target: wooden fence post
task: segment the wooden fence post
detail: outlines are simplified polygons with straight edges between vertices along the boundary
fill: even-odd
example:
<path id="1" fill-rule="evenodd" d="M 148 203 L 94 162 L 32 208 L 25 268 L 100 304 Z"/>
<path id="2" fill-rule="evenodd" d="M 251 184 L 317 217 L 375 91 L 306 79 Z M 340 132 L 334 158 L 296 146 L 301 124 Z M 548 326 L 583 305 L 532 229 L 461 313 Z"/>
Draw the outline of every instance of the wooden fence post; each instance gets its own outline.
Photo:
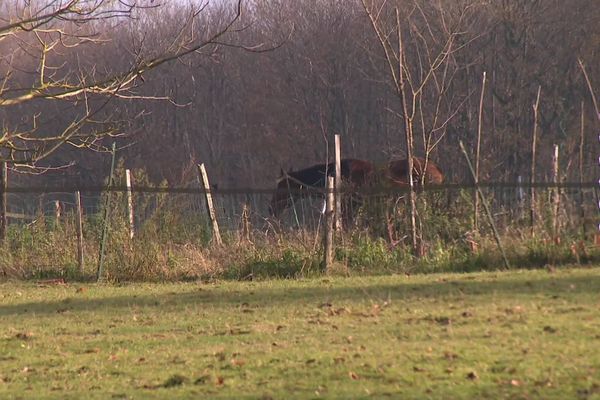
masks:
<path id="1" fill-rule="evenodd" d="M 342 194 L 341 190 L 342 188 L 341 165 L 341 139 L 339 134 L 336 134 L 335 137 L 335 198 L 335 231 L 342 231 L 342 222 L 341 199 Z"/>
<path id="2" fill-rule="evenodd" d="M 580 185 L 579 190 L 579 199 L 580 221 L 581 226 L 582 230 L 582 240 L 586 238 L 585 204 L 583 184 L 584 180 L 584 174 L 583 170 L 584 162 L 584 147 L 585 139 L 584 135 L 585 131 L 585 116 L 584 103 L 582 100 L 581 105 L 581 112 L 580 131 L 579 154 L 579 181 Z"/>
<path id="3" fill-rule="evenodd" d="M 133 206 L 132 195 L 132 190 L 131 173 L 129 169 L 126 169 L 125 172 L 126 181 L 127 197 L 127 209 L 129 225 L 129 235 L 130 239 L 133 239 L 135 233 L 134 220 Z"/>
<path id="4" fill-rule="evenodd" d="M 539 104 L 541 92 L 541 86 L 538 87 L 536 101 L 533 106 L 534 116 L 534 125 L 532 135 L 532 148 L 531 169 L 530 184 L 531 182 L 530 197 L 530 214 L 531 236 L 535 236 L 536 212 L 535 193 L 535 189 L 534 185 L 535 181 L 536 147 L 537 138 L 538 122 L 538 116 Z"/>
<path id="5" fill-rule="evenodd" d="M 221 247 L 222 244 L 222 239 L 220 233 L 217 219 L 216 214 L 213 203 L 209 181 L 207 173 L 203 163 L 198 166 L 204 188 L 208 211 L 209 211 L 209 217 L 211 221 L 213 230 L 213 237 L 214 243 Z"/>
<path id="6" fill-rule="evenodd" d="M 517 178 L 518 187 L 517 188 L 516 194 L 517 200 L 518 214 L 518 218 L 520 221 L 523 216 L 524 200 L 523 178 L 520 174 Z"/>
<path id="7" fill-rule="evenodd" d="M 76 218 L 77 241 L 77 245 L 78 267 L 80 275 L 83 275 L 84 268 L 83 249 L 83 220 L 82 215 L 81 196 L 79 191 L 75 191 L 75 196 L 76 210 L 75 214 Z"/>
<path id="8" fill-rule="evenodd" d="M 327 181 L 326 196 L 325 224 L 324 243 L 324 263 L 325 271 L 329 272 L 333 264 L 333 252 L 334 230 L 334 192 L 335 186 L 333 177 L 328 177 Z"/>
<path id="9" fill-rule="evenodd" d="M 246 202 L 245 204 L 244 202 L 243 206 L 241 218 L 241 225 L 242 223 L 241 230 L 242 230 L 241 235 L 241 240 L 247 242 L 247 243 L 251 243 L 250 224 L 250 215 L 249 208 Z"/>
<path id="10" fill-rule="evenodd" d="M 62 213 L 62 209 L 61 204 L 59 200 L 55 200 L 54 202 L 55 218 L 55 226 L 57 229 L 60 225 L 60 221 Z"/>
<path id="11" fill-rule="evenodd" d="M 559 181 L 559 147 L 556 143 L 554 146 L 554 151 L 552 159 L 552 163 L 553 183 L 556 185 L 553 191 L 553 205 L 552 209 L 553 223 L 553 234 L 556 244 L 559 244 L 560 240 L 559 233 L 560 228 L 559 219 L 560 193 L 560 188 L 558 187 Z"/>
<path id="12" fill-rule="evenodd" d="M 483 72 L 482 86 L 480 95 L 477 138 L 475 156 L 475 184 L 478 184 L 479 180 L 480 162 L 480 158 L 481 136 L 482 132 L 483 112 L 483 104 L 485 91 L 486 81 L 486 71 Z M 475 190 L 473 194 L 474 198 L 474 207 L 473 230 L 478 232 L 479 228 L 478 220 L 479 208 L 479 199 L 477 190 Z"/>
<path id="13" fill-rule="evenodd" d="M 6 239 L 6 236 L 8 224 L 7 217 L 7 200 L 8 178 L 8 171 L 6 162 L 2 162 L 0 174 L 0 233 L 0 239 L 3 243 Z"/>

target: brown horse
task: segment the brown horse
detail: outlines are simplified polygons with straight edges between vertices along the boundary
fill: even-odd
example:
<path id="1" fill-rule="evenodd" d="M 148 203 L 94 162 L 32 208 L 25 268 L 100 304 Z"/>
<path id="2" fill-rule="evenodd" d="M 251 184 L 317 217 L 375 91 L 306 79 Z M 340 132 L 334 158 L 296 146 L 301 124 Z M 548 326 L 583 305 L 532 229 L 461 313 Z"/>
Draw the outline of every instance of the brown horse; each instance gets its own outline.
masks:
<path id="1" fill-rule="evenodd" d="M 444 176 L 440 168 L 430 160 L 426 160 L 418 157 L 413 157 L 413 171 L 412 175 L 413 179 L 413 184 L 416 189 L 420 189 L 423 185 L 430 184 L 441 184 L 444 180 Z M 408 159 L 403 159 L 401 160 L 394 160 L 389 162 L 383 172 L 383 178 L 389 182 L 392 187 L 408 188 L 409 184 L 407 179 Z"/>
<path id="2" fill-rule="evenodd" d="M 310 197 L 316 197 L 323 198 L 323 190 L 326 186 L 327 177 L 331 177 L 335 176 L 335 163 L 323 164 L 314 165 L 308 168 L 296 171 L 292 171 L 282 174 L 278 181 L 277 187 L 273 195 L 269 209 L 271 215 L 277 217 L 295 201 Z M 368 161 L 356 159 L 341 159 L 341 174 L 345 189 L 351 191 L 363 187 L 368 183 L 374 172 L 374 165 Z"/>

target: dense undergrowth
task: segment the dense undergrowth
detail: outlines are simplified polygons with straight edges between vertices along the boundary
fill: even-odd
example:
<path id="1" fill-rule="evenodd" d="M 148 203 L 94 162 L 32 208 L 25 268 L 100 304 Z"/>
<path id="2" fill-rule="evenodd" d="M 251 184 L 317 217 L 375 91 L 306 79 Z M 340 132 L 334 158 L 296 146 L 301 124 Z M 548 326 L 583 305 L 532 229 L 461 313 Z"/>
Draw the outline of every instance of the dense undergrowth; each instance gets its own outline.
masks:
<path id="1" fill-rule="evenodd" d="M 134 238 L 130 239 L 125 207 L 125 193 L 112 193 L 111 198 L 110 226 L 105 248 L 104 277 L 111 281 L 163 281 L 223 279 L 244 280 L 303 277 L 324 274 L 321 232 L 298 226 L 294 228 L 266 220 L 263 227 L 254 227 L 240 223 L 239 229 L 226 231 L 223 236 L 224 246 L 213 246 L 210 224 L 197 208 L 198 198 L 180 198 L 163 192 L 149 196 L 135 194 L 135 203 L 137 231 Z M 351 228 L 336 235 L 334 272 L 349 275 L 406 274 L 441 272 L 467 272 L 503 269 L 504 263 L 489 226 L 482 215 L 478 232 L 473 231 L 472 193 L 465 191 L 450 192 L 435 191 L 419 194 L 418 210 L 419 224 L 424 246 L 424 257 L 417 258 L 412 255 L 406 241 L 408 224 L 405 205 L 397 200 L 392 202 L 389 195 L 380 198 L 370 197 L 357 212 Z M 42 214 L 30 224 L 9 224 L 7 240 L 0 247 L 0 277 L 27 279 L 65 278 L 70 279 L 95 279 L 98 267 L 104 215 L 102 206 L 97 212 L 85 216 L 83 230 L 84 267 L 81 271 L 78 265 L 75 215 L 73 211 L 65 213 L 59 220 Z M 553 216 L 548 196 L 538 196 L 538 222 L 533 236 L 522 203 L 518 212 L 497 204 L 497 220 L 506 254 L 512 268 L 537 268 L 568 264 L 587 264 L 600 262 L 600 248 L 594 244 L 590 235 L 583 239 L 578 213 L 574 207 L 583 207 L 575 201 L 563 204 L 562 212 Z M 135 181 L 144 186 L 153 186 L 143 169 L 135 172 Z M 124 165 L 120 160 L 116 176 L 123 177 Z M 556 226 L 562 228 L 557 236 Z M 99 203 L 105 205 L 105 196 Z"/>
<path id="2" fill-rule="evenodd" d="M 272 278 L 294 278 L 323 274 L 321 236 L 305 230 L 288 230 L 282 233 L 253 231 L 248 239 L 237 232 L 229 232 L 224 235 L 224 246 L 212 246 L 210 231 L 205 221 L 168 215 L 157 214 L 138 231 L 134 239 L 129 239 L 126 224 L 112 224 L 106 244 L 104 270 L 106 278 L 111 281 L 162 281 L 223 279 L 246 280 Z M 374 236 L 370 231 L 357 229 L 337 236 L 335 272 L 350 275 L 406 274 L 441 272 L 466 272 L 505 269 L 501 254 L 492 236 L 475 237 L 469 234 L 457 235 L 458 239 L 449 240 L 446 233 L 425 241 L 425 255 L 420 258 L 413 257 L 408 246 L 401 243 L 393 248 L 383 236 Z M 94 279 L 97 271 L 101 237 L 101 218 L 87 219 L 84 229 L 84 270 L 80 271 L 77 264 L 76 234 L 72 217 L 66 217 L 57 225 L 54 221 L 42 218 L 27 226 L 12 225 L 9 230 L 7 241 L 0 249 L 0 274 L 10 278 L 33 279 L 65 278 L 70 279 Z M 591 242 L 563 235 L 558 243 L 542 232 L 532 238 L 528 229 L 506 231 L 501 237 L 511 268 L 538 268 L 569 264 L 584 264 L 600 262 L 600 249 Z"/>

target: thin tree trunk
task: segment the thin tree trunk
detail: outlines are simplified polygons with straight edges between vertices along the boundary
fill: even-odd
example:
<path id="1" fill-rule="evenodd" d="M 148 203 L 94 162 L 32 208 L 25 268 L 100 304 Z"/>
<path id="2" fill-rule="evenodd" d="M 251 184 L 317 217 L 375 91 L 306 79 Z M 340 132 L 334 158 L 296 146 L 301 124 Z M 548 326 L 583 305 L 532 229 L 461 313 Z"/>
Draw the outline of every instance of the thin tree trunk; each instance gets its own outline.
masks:
<path id="1" fill-rule="evenodd" d="M 412 118 L 408 111 L 405 82 L 404 65 L 405 59 L 399 11 L 395 8 L 398 39 L 398 58 L 399 62 L 398 69 L 398 77 L 396 86 L 400 97 L 404 123 L 405 127 L 405 140 L 407 156 L 407 180 L 409 187 L 410 215 L 411 231 L 411 240 L 413 255 L 418 256 L 422 255 L 421 247 L 418 240 L 416 218 L 416 194 L 414 189 L 413 174 L 413 123 Z"/>
<path id="2" fill-rule="evenodd" d="M 6 162 L 2 162 L 0 169 L 0 241 L 5 242 L 8 225 L 7 221 L 7 201 L 8 179 L 8 171 Z"/>
<path id="3" fill-rule="evenodd" d="M 83 276 L 84 268 L 83 239 L 83 220 L 81 200 L 81 196 L 79 191 L 75 191 L 75 196 L 76 210 L 75 214 L 76 218 L 77 240 L 77 251 L 78 269 L 81 277 Z"/>

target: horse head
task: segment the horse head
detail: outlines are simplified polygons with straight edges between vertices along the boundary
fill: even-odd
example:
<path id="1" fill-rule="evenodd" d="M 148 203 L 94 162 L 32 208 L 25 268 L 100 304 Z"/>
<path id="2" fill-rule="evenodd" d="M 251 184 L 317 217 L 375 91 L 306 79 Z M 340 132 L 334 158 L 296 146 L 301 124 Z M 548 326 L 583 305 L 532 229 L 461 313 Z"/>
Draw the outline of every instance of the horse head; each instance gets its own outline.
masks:
<path id="1" fill-rule="evenodd" d="M 281 169 L 281 174 L 277 181 L 277 185 L 272 197 L 269 207 L 269 212 L 270 216 L 278 218 L 283 211 L 291 205 L 292 201 L 291 195 L 290 191 L 298 185 L 290 178 L 288 174 Z"/>

